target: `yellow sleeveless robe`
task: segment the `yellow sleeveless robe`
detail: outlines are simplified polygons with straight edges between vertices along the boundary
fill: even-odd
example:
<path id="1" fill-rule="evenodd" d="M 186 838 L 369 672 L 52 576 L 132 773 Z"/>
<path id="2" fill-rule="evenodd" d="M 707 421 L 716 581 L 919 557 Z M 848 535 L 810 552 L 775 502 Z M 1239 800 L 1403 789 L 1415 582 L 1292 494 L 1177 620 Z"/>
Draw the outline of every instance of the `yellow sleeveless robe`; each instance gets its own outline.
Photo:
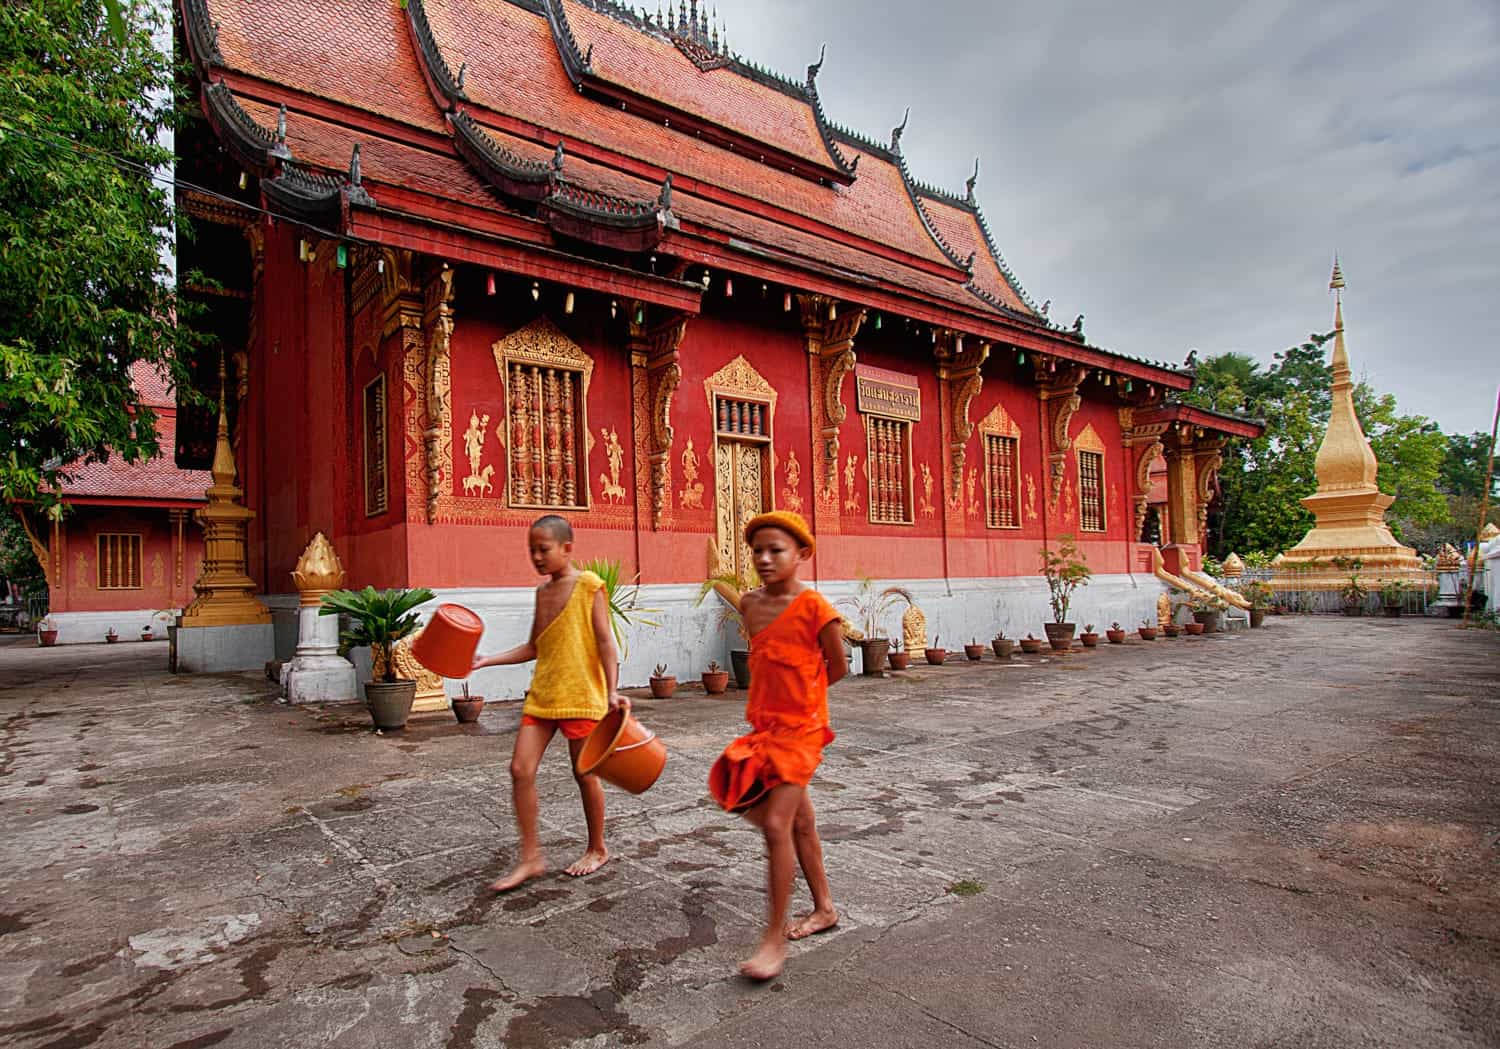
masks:
<path id="1" fill-rule="evenodd" d="M 585 570 L 579 576 L 562 610 L 536 639 L 537 657 L 535 670 L 523 709 L 524 714 L 551 720 L 603 718 L 608 709 L 606 680 L 591 619 L 595 594 L 604 586 L 602 578 Z"/>

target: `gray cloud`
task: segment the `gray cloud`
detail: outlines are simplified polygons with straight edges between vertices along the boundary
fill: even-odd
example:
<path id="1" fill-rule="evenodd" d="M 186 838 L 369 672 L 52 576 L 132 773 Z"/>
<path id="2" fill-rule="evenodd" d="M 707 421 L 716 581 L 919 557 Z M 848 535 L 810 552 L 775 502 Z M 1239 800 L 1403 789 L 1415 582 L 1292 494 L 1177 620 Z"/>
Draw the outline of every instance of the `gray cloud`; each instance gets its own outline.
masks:
<path id="1" fill-rule="evenodd" d="M 978 194 L 1002 252 L 1035 299 L 1053 299 L 1053 317 L 1085 313 L 1091 342 L 1163 361 L 1235 350 L 1260 359 L 1331 326 L 1333 303 L 1326 289 L 1333 252 L 1339 251 L 1347 279 L 1345 314 L 1353 366 L 1410 412 L 1429 415 L 1449 431 L 1488 430 L 1500 375 L 1500 169 L 1500 9 L 1490 0 L 1441 0 L 1419 5 L 1370 0 L 1312 5 L 1279 0 L 1239 5 L 1166 0 L 1142 5 L 1063 0 L 1044 5 L 764 0 L 720 4 L 735 51 L 795 76 L 829 43 L 819 88 L 831 118 L 882 139 L 910 104 L 913 114 L 902 144 L 916 176 L 960 191 L 976 154 L 983 158 Z"/>

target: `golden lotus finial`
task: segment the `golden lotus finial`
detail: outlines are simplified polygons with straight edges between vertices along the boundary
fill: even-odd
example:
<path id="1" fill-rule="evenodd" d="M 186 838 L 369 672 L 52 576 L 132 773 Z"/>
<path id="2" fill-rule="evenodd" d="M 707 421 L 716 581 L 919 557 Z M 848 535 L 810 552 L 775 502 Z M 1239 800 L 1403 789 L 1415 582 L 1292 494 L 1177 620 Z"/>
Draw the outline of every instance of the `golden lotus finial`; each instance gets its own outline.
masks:
<path id="1" fill-rule="evenodd" d="M 1493 522 L 1489 522 L 1484 527 L 1479 534 L 1478 538 L 1480 542 L 1487 542 L 1500 536 L 1500 528 Z"/>
<path id="2" fill-rule="evenodd" d="M 1336 255 L 1334 263 L 1329 288 L 1335 291 L 1343 289 L 1346 285 L 1341 270 L 1338 258 Z"/>
<path id="3" fill-rule="evenodd" d="M 1245 569 L 1245 565 L 1242 559 L 1236 553 L 1232 552 L 1222 562 L 1223 574 L 1227 577 L 1238 577 L 1244 574 Z"/>
<path id="4" fill-rule="evenodd" d="M 1444 543 L 1437 552 L 1435 568 L 1438 572 L 1457 572 L 1462 564 L 1462 557 L 1458 550 L 1450 543 Z"/>
<path id="5" fill-rule="evenodd" d="M 318 604 L 324 594 L 343 585 L 345 577 L 344 570 L 331 543 L 322 533 L 317 532 L 302 554 L 292 575 L 295 584 L 300 592 L 302 604 Z"/>

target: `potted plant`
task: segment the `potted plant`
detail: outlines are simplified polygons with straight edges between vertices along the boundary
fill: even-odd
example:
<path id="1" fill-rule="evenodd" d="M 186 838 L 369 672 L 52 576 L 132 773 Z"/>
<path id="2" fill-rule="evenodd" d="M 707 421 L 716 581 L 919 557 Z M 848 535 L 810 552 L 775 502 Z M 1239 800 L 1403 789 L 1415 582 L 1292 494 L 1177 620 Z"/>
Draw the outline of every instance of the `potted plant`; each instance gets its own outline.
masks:
<path id="1" fill-rule="evenodd" d="M 1362 558 L 1355 557 L 1339 556 L 1332 559 L 1332 563 L 1340 569 L 1349 573 L 1349 578 L 1341 585 L 1339 592 L 1343 613 L 1347 616 L 1363 616 L 1365 601 L 1369 590 L 1359 581 L 1359 572 L 1363 566 Z"/>
<path id="2" fill-rule="evenodd" d="M 110 626 L 105 636 L 106 642 L 112 644 L 118 642 L 119 636 L 113 626 Z"/>
<path id="3" fill-rule="evenodd" d="M 1396 580 L 1389 580 L 1380 587 L 1380 593 L 1383 612 L 1386 617 L 1396 618 L 1402 615 L 1406 594 L 1410 588 L 1404 581 Z"/>
<path id="4" fill-rule="evenodd" d="M 836 602 L 851 609 L 858 621 L 861 638 L 858 642 L 863 656 L 863 675 L 879 677 L 891 646 L 880 619 L 893 607 L 898 595 L 893 589 L 876 590 L 877 581 L 867 576 L 861 576 L 855 594 Z"/>
<path id="5" fill-rule="evenodd" d="M 970 661 L 981 661 L 985 646 L 977 642 L 977 638 L 971 638 L 971 642 L 964 645 L 963 647 L 966 658 Z"/>
<path id="6" fill-rule="evenodd" d="M 1010 659 L 1015 647 L 1015 640 L 1007 638 L 1000 630 L 992 640 L 991 644 L 997 658 L 1004 660 Z"/>
<path id="7" fill-rule="evenodd" d="M 1119 623 L 1116 621 L 1111 623 L 1110 627 L 1106 630 L 1106 636 L 1109 643 L 1117 645 L 1124 643 L 1125 637 L 1125 632 Z"/>
<path id="8" fill-rule="evenodd" d="M 1205 631 L 1205 624 L 1195 618 L 1192 622 L 1183 623 L 1183 628 L 1189 636 L 1197 636 L 1202 635 Z"/>
<path id="9" fill-rule="evenodd" d="M 702 675 L 702 680 L 706 693 L 710 695 L 721 695 L 727 690 L 729 674 L 715 661 L 710 661 L 707 669 Z"/>
<path id="10" fill-rule="evenodd" d="M 649 682 L 651 691 L 654 698 L 661 699 L 671 698 L 675 692 L 677 685 L 677 677 L 666 674 L 667 664 L 656 664 Z"/>
<path id="11" fill-rule="evenodd" d="M 1204 628 L 1200 631 L 1188 631 L 1192 633 L 1212 633 L 1221 631 L 1221 614 L 1227 607 L 1227 603 L 1212 595 L 1200 591 L 1192 597 L 1188 603 L 1195 621 Z"/>
<path id="12" fill-rule="evenodd" d="M 1173 620 L 1169 620 L 1161 624 L 1161 632 L 1168 638 L 1174 638 L 1179 636 L 1180 630 L 1179 626 Z"/>
<path id="13" fill-rule="evenodd" d="M 472 723 L 477 721 L 485 704 L 485 698 L 481 696 L 471 696 L 468 682 L 464 681 L 461 685 L 461 695 L 452 699 L 452 708 L 458 723 Z"/>
<path id="14" fill-rule="evenodd" d="M 899 636 L 891 639 L 891 646 L 887 659 L 892 670 L 904 670 L 909 667 L 911 655 L 904 647 L 904 640 Z"/>
<path id="15" fill-rule="evenodd" d="M 934 635 L 932 646 L 925 649 L 924 654 L 926 661 L 929 665 L 941 665 L 944 661 L 946 657 L 946 650 L 938 645 L 939 637 Z"/>
<path id="16" fill-rule="evenodd" d="M 50 615 L 45 615 L 36 623 L 39 647 L 50 647 L 56 644 L 59 632 L 57 625 Z"/>
<path id="17" fill-rule="evenodd" d="M 1036 654 L 1040 652 L 1042 640 L 1034 638 L 1029 632 L 1026 637 L 1020 640 L 1020 645 L 1024 654 Z"/>
<path id="18" fill-rule="evenodd" d="M 1241 594 L 1250 602 L 1249 617 L 1249 624 L 1251 628 L 1258 628 L 1262 626 L 1264 618 L 1271 606 L 1274 599 L 1274 594 L 1269 584 L 1263 581 L 1255 580 L 1242 585 Z"/>
<path id="19" fill-rule="evenodd" d="M 718 624 L 721 629 L 732 629 L 742 643 L 742 647 L 730 648 L 731 663 L 737 685 L 743 689 L 749 689 L 751 678 L 749 659 L 750 639 L 739 608 L 739 596 L 748 590 L 757 588 L 758 584 L 733 572 L 722 571 L 713 573 L 701 584 L 695 604 L 701 604 L 709 593 L 717 593 L 721 599 L 721 605 Z"/>
<path id="20" fill-rule="evenodd" d="M 602 580 L 612 629 L 622 662 L 627 658 L 629 649 L 626 628 L 637 625 L 656 628 L 660 623 L 647 617 L 661 610 L 639 606 L 639 574 L 628 583 L 623 581 L 623 563 L 617 559 L 595 558 L 578 564 L 579 570 L 592 572 Z"/>
<path id="21" fill-rule="evenodd" d="M 348 615 L 351 628 L 340 633 L 344 648 L 368 646 L 382 657 L 374 661 L 385 669 L 382 679 L 369 681 L 365 687 L 365 696 L 375 727 L 382 730 L 402 729 L 406 724 L 415 695 L 416 680 L 398 678 L 392 649 L 396 642 L 414 632 L 422 620 L 415 609 L 436 596 L 427 588 L 378 590 L 369 585 L 363 591 L 337 590 L 323 595 L 319 615 Z"/>
<path id="22" fill-rule="evenodd" d="M 149 622 L 142 626 L 140 633 L 141 640 L 144 642 L 152 641 L 154 636 L 152 624 Z"/>
<path id="23" fill-rule="evenodd" d="M 1157 634 L 1157 627 L 1156 623 L 1148 619 L 1149 620 L 1143 620 L 1138 630 L 1139 635 L 1142 641 L 1155 641 Z"/>
<path id="24" fill-rule="evenodd" d="M 1055 651 L 1070 649 L 1076 625 L 1066 621 L 1072 596 L 1076 589 L 1086 585 L 1092 573 L 1078 549 L 1073 535 L 1065 534 L 1059 537 L 1056 551 L 1045 546 L 1040 550 L 1041 570 L 1047 582 L 1053 621 L 1045 625 L 1046 637 Z"/>
<path id="25" fill-rule="evenodd" d="M 1090 623 L 1085 625 L 1084 632 L 1078 637 L 1084 647 L 1089 648 L 1097 647 L 1099 636 L 1094 630 L 1094 625 Z"/>

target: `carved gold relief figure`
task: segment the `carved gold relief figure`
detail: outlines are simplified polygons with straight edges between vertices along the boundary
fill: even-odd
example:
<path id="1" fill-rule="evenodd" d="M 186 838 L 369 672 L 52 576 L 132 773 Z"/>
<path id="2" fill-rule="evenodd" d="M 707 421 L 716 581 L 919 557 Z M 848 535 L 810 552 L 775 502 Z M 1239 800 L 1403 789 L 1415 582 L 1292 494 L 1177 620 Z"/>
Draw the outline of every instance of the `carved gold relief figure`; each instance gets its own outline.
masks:
<path id="1" fill-rule="evenodd" d="M 800 482 L 801 466 L 797 459 L 795 449 L 789 449 L 787 453 L 787 459 L 784 464 L 785 480 L 785 486 L 782 491 L 783 505 L 785 509 L 800 513 L 803 508 L 803 502 L 800 495 Z"/>
<path id="2" fill-rule="evenodd" d="M 88 570 L 88 561 L 86 555 L 80 552 L 76 558 L 76 569 L 75 573 L 76 581 L 75 585 L 81 588 L 88 587 L 89 583 Z"/>
<path id="3" fill-rule="evenodd" d="M 151 569 L 151 583 L 153 587 L 163 587 L 165 584 L 164 563 L 160 552 L 153 554 Z"/>
<path id="4" fill-rule="evenodd" d="M 470 469 L 469 475 L 463 478 L 464 494 L 469 495 L 477 491 L 483 495 L 493 489 L 490 479 L 494 471 L 493 465 L 485 465 L 481 470 L 480 463 L 490 418 L 487 413 L 481 417 L 476 411 L 471 413 L 470 423 L 463 436 L 464 446 Z"/>
<path id="5" fill-rule="evenodd" d="M 695 450 L 692 438 L 688 436 L 681 458 L 681 462 L 685 483 L 684 487 L 679 493 L 679 504 L 681 508 L 703 509 L 704 484 L 698 480 L 699 472 L 699 458 Z"/>
<path id="6" fill-rule="evenodd" d="M 978 516 L 981 512 L 979 502 L 976 493 L 976 485 L 978 470 L 967 470 L 965 481 L 965 490 L 968 504 L 967 513 L 972 516 Z"/>
<path id="7" fill-rule="evenodd" d="M 1036 484 L 1034 476 L 1029 472 L 1026 476 L 1027 497 L 1026 498 L 1026 512 L 1029 520 L 1037 520 L 1038 516 L 1038 512 L 1036 506 Z"/>
<path id="8" fill-rule="evenodd" d="M 860 509 L 858 492 L 855 486 L 855 475 L 859 457 L 856 453 L 847 456 L 844 468 L 844 483 L 846 495 L 844 502 L 844 512 L 858 513 Z"/>
<path id="9" fill-rule="evenodd" d="M 922 478 L 923 492 L 920 503 L 920 509 L 923 516 L 930 517 L 934 516 L 936 511 L 932 500 L 933 476 L 928 463 L 924 462 L 919 465 Z"/>
<path id="10" fill-rule="evenodd" d="M 609 502 L 618 503 L 623 502 L 627 494 L 626 490 L 620 483 L 620 474 L 623 463 L 623 450 L 616 429 L 600 427 L 600 434 L 603 441 L 609 469 L 607 474 L 601 473 L 599 478 L 603 498 Z"/>

